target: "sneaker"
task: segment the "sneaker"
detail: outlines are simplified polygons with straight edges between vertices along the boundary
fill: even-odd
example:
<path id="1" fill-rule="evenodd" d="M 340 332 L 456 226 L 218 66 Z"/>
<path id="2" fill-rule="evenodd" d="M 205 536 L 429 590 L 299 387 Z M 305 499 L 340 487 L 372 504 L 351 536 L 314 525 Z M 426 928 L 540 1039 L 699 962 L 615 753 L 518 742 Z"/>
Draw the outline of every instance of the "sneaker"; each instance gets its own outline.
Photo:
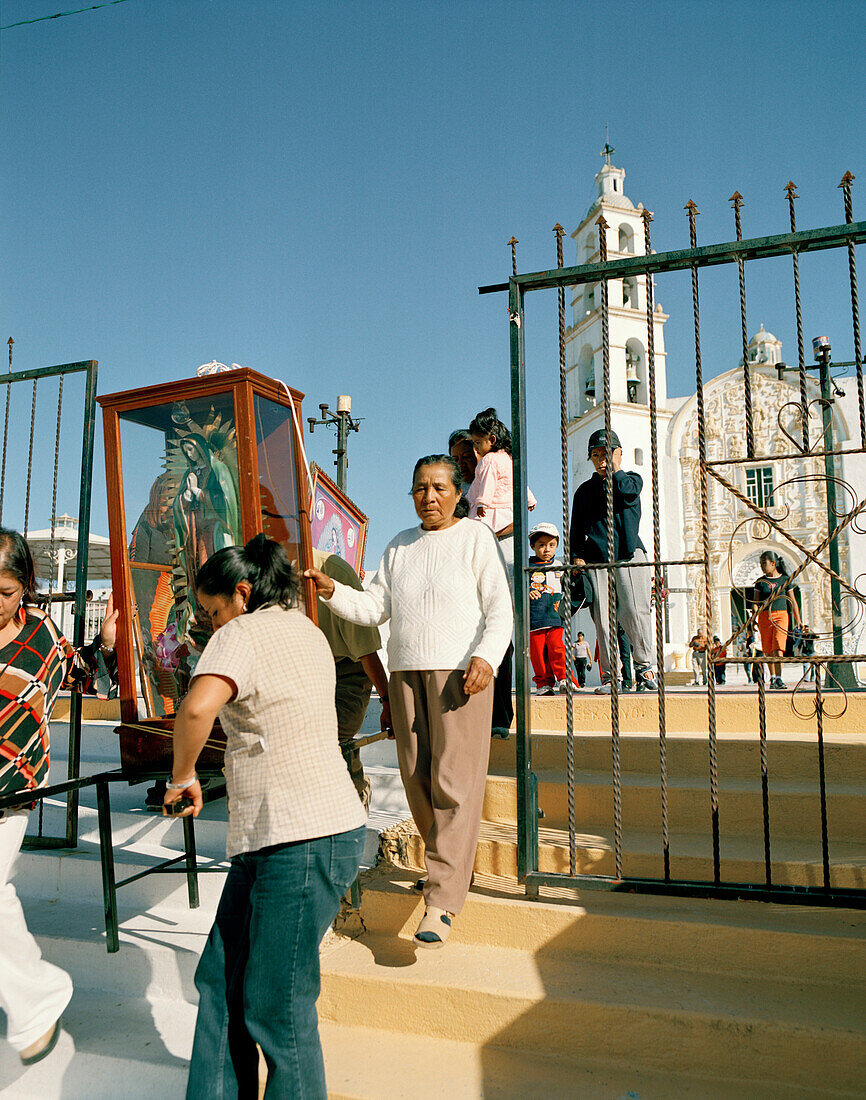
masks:
<path id="1" fill-rule="evenodd" d="M 621 692 L 630 692 L 634 690 L 634 683 L 630 680 L 623 680 L 621 684 Z"/>
<path id="2" fill-rule="evenodd" d="M 771 678 L 770 685 L 770 689 L 781 690 L 785 690 L 785 685 L 780 677 Z"/>
<path id="3" fill-rule="evenodd" d="M 568 682 L 564 679 L 556 682 L 553 689 L 554 693 L 562 694 L 566 694 L 568 690 Z"/>
<path id="4" fill-rule="evenodd" d="M 599 686 L 595 688 L 595 694 L 608 695 L 612 694 L 612 686 L 609 678 L 605 678 Z"/>
<path id="5" fill-rule="evenodd" d="M 499 727 L 493 726 L 491 732 L 491 738 L 498 738 L 504 740 L 508 740 L 510 735 L 510 730 L 506 727 Z"/>
<path id="6" fill-rule="evenodd" d="M 536 694 L 539 696 L 546 696 L 555 694 L 555 690 L 554 685 L 548 684 L 549 685 L 544 685 L 538 688 Z"/>
<path id="7" fill-rule="evenodd" d="M 659 686 L 654 673 L 650 667 L 636 670 L 637 682 L 637 691 L 658 692 Z"/>

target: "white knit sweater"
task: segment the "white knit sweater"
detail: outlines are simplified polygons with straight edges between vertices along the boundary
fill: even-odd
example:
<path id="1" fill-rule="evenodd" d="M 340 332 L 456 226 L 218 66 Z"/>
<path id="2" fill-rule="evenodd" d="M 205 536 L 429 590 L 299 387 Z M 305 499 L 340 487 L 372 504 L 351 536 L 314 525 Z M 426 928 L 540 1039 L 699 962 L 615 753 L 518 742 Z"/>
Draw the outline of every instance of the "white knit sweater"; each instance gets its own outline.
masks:
<path id="1" fill-rule="evenodd" d="M 443 531 L 425 531 L 421 526 L 402 531 L 388 544 L 375 575 L 366 591 L 357 591 L 337 582 L 328 603 L 333 613 L 362 625 L 379 625 L 390 619 L 388 660 L 391 671 L 465 669 L 473 655 L 482 658 L 496 671 L 508 646 L 512 634 L 513 614 L 504 562 L 495 537 L 490 528 L 480 521 L 463 519 Z"/>

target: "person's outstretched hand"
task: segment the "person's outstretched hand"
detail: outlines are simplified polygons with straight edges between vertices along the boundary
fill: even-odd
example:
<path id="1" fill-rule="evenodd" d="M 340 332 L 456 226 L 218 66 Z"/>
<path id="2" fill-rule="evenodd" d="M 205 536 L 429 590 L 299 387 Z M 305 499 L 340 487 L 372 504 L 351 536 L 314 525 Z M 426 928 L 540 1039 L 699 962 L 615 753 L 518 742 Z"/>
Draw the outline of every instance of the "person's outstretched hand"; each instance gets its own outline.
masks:
<path id="1" fill-rule="evenodd" d="M 328 600 L 333 595 L 335 588 L 335 584 L 332 578 L 319 570 L 312 568 L 307 570 L 303 574 L 305 578 L 310 579 L 315 583 L 317 594 Z"/>

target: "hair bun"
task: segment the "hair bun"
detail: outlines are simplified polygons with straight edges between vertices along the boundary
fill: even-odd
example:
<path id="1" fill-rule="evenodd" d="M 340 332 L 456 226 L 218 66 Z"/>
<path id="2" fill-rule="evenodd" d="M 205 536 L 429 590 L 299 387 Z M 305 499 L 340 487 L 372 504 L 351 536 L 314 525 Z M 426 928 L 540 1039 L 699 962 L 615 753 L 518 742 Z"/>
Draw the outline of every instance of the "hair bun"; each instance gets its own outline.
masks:
<path id="1" fill-rule="evenodd" d="M 272 549 L 266 536 L 262 532 L 248 541 L 244 547 L 244 556 L 249 564 L 260 568 L 269 563 L 272 555 Z"/>

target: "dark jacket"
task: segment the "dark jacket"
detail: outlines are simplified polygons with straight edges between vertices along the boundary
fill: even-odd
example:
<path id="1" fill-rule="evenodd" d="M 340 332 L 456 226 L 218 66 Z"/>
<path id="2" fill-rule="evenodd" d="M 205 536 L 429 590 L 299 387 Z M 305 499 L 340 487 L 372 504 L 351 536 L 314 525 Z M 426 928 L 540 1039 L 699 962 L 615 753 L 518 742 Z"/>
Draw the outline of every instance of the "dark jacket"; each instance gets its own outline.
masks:
<path id="1" fill-rule="evenodd" d="M 595 472 L 589 479 L 578 487 L 574 494 L 570 527 L 570 551 L 573 557 L 581 558 L 588 562 L 608 561 L 607 512 L 606 482 Z M 614 560 L 630 560 L 636 549 L 645 550 L 638 533 L 641 515 L 640 493 L 643 483 L 640 474 L 621 470 L 613 473 L 614 547 Z"/>

